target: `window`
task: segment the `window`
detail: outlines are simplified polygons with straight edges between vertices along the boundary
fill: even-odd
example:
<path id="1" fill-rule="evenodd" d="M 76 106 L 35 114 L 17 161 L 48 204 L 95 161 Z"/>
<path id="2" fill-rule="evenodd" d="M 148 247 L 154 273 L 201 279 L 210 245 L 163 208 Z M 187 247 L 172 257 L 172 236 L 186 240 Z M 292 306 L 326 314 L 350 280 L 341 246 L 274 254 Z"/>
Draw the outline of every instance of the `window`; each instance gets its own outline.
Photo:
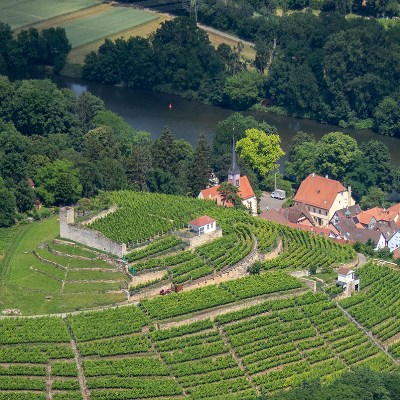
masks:
<path id="1" fill-rule="evenodd" d="M 316 211 L 316 209 L 314 207 L 313 210 L 314 214 Z"/>
<path id="2" fill-rule="evenodd" d="M 209 228 L 209 223 L 207 226 L 207 231 Z"/>

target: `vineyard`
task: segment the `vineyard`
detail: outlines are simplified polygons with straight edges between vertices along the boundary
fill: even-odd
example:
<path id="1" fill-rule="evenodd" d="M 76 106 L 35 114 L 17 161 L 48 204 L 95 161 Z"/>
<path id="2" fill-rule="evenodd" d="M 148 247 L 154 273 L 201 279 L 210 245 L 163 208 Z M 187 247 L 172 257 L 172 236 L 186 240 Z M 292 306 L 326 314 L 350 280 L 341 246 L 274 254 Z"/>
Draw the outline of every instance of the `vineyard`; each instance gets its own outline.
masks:
<path id="1" fill-rule="evenodd" d="M 362 290 L 358 293 L 349 298 L 342 300 L 341 305 L 346 308 L 354 318 L 382 342 L 385 346 L 389 346 L 389 349 L 396 358 L 400 359 L 400 295 L 399 291 L 400 279 L 400 272 L 386 267 L 380 266 L 371 263 L 366 265 L 357 272 L 359 274 Z"/>
<path id="2" fill-rule="evenodd" d="M 213 320 L 206 318 L 193 323 L 185 323 L 169 329 L 157 329 L 140 307 L 129 306 L 95 312 L 87 312 L 62 318 L 56 317 L 0 319 L 0 399 L 14 400 L 29 399 L 87 399 L 110 399 L 165 398 L 249 400 L 297 385 L 309 380 L 320 379 L 322 383 L 332 382 L 349 369 L 364 366 L 379 371 L 393 371 L 398 367 L 371 342 L 323 293 L 307 293 L 275 300 L 265 300 L 237 311 L 223 313 Z M 205 296 L 214 296 L 214 304 L 230 302 L 239 289 L 238 297 L 248 297 L 247 287 L 260 288 L 266 284 L 246 278 L 234 286 L 216 287 Z M 167 313 L 176 314 L 179 307 L 171 308 L 173 303 L 181 305 L 192 302 L 197 304 L 204 294 L 194 291 L 161 299 L 166 301 L 162 312 L 159 304 L 149 308 L 152 319 L 163 318 Z M 272 273 L 271 280 L 277 288 L 284 273 Z M 179 295 L 193 297 L 183 302 L 176 300 Z M 80 384 L 82 379 L 85 383 L 85 391 Z M 255 278 L 266 280 L 263 275 Z"/>
<path id="3" fill-rule="evenodd" d="M 219 207 L 212 202 L 196 199 L 159 194 L 122 191 L 110 193 L 111 201 L 118 206 L 116 211 L 92 223 L 90 227 L 115 240 L 127 243 L 132 250 L 127 256 L 130 274 L 146 275 L 159 271 L 155 278 L 146 280 L 138 279 L 137 285 L 134 277 L 131 292 L 140 290 L 144 287 L 165 283 L 184 284 L 208 276 L 213 276 L 241 262 L 253 251 L 262 259 L 263 255 L 275 249 L 280 240 L 283 245 L 283 253 L 278 257 L 263 263 L 264 270 L 277 269 L 294 269 L 327 268 L 348 262 L 355 258 L 355 251 L 349 246 L 344 246 L 326 238 L 289 228 L 258 218 L 253 218 L 244 211 Z M 178 230 L 185 230 L 188 221 L 205 214 L 211 216 L 222 230 L 224 236 L 189 251 L 180 238 Z"/>

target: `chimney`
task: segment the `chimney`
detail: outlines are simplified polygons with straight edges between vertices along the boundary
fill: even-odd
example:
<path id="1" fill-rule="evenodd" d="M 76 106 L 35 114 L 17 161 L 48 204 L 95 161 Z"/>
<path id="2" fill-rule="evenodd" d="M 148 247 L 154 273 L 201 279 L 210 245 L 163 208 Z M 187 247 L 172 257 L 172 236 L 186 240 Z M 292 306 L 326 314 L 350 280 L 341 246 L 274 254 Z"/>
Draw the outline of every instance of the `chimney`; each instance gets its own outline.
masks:
<path id="1" fill-rule="evenodd" d="M 315 172 L 312 173 L 312 178 L 316 177 L 315 176 Z"/>
<path id="2" fill-rule="evenodd" d="M 326 173 L 325 178 L 328 179 L 328 174 L 327 175 Z"/>

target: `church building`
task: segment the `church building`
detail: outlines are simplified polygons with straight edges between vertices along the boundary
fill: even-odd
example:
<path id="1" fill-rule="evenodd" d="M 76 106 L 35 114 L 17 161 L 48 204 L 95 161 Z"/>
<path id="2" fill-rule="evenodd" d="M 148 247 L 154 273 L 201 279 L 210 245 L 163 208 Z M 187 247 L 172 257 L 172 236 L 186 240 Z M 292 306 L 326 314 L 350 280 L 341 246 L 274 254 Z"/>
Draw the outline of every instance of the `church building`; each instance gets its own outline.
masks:
<path id="1" fill-rule="evenodd" d="M 251 210 L 252 215 L 257 215 L 257 200 L 253 190 L 247 176 L 240 176 L 240 169 L 238 165 L 237 160 L 235 149 L 235 143 L 233 140 L 232 154 L 232 158 L 231 165 L 228 171 L 228 182 L 235 186 L 239 188 L 238 194 L 242 201 L 243 205 L 244 205 Z M 215 202 L 219 205 L 223 205 L 229 207 L 233 207 L 233 203 L 229 202 L 224 203 L 221 194 L 218 190 L 221 185 L 217 185 L 206 189 L 203 189 L 198 196 L 198 198 L 203 199 L 211 200 Z"/>

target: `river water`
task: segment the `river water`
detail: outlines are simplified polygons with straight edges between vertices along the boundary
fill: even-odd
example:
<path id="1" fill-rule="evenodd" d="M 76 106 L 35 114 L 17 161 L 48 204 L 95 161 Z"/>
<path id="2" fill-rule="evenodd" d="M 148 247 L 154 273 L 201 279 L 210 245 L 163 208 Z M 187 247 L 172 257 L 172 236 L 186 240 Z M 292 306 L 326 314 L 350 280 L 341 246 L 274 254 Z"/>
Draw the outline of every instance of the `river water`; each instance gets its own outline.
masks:
<path id="1" fill-rule="evenodd" d="M 86 90 L 103 99 L 107 108 L 119 114 L 136 129 L 150 132 L 154 139 L 160 137 L 164 127 L 168 126 L 176 138 L 185 139 L 194 146 L 200 134 L 204 134 L 211 144 L 218 122 L 225 119 L 235 111 L 219 107 L 211 106 L 195 101 L 187 100 L 178 96 L 144 90 L 140 89 L 98 84 L 94 82 L 79 79 L 56 76 L 51 79 L 61 87 L 66 87 L 71 89 L 78 95 Z M 262 120 L 276 127 L 282 141 L 282 148 L 286 151 L 290 146 L 293 135 L 299 130 L 315 134 L 316 138 L 321 138 L 324 134 L 335 131 L 341 131 L 347 133 L 360 143 L 373 139 L 381 141 L 387 145 L 392 156 L 392 160 L 395 165 L 400 165 L 400 139 L 379 135 L 370 130 L 343 129 L 336 126 L 321 124 L 314 121 L 300 119 L 253 111 L 243 113 L 254 116 L 257 120 Z"/>

